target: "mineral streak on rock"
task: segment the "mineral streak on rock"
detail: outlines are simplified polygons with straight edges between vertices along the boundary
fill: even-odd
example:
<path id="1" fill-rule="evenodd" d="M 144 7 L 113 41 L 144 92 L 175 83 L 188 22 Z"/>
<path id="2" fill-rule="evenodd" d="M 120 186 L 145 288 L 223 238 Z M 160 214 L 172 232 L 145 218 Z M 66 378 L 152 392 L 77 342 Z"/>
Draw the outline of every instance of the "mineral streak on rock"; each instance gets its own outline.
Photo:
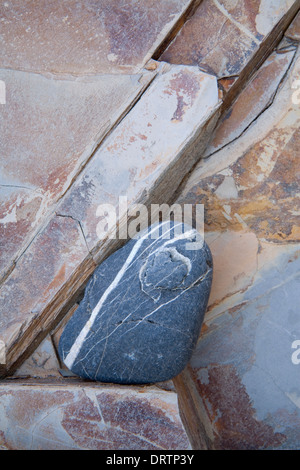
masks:
<path id="1" fill-rule="evenodd" d="M 144 450 L 189 450 L 190 445 L 179 416 L 176 393 L 161 390 L 156 387 L 123 387 L 116 385 L 107 385 L 100 387 L 92 383 L 56 383 L 46 384 L 10 381 L 0 384 L 0 414 L 1 418 L 0 441 L 0 450 Z"/>
<path id="2" fill-rule="evenodd" d="M 141 233 L 139 238 L 130 240 L 127 244 L 112 255 L 97 268 L 87 286 L 84 298 L 63 332 L 59 345 L 59 353 L 64 362 L 74 373 L 85 378 L 106 382 L 123 383 L 151 383 L 167 380 L 178 374 L 185 366 L 189 360 L 196 344 L 207 304 L 212 280 L 212 260 L 210 252 L 205 242 L 200 245 L 198 232 L 187 225 L 165 222 L 153 226 Z M 197 242 L 199 249 L 191 249 L 192 242 Z"/>

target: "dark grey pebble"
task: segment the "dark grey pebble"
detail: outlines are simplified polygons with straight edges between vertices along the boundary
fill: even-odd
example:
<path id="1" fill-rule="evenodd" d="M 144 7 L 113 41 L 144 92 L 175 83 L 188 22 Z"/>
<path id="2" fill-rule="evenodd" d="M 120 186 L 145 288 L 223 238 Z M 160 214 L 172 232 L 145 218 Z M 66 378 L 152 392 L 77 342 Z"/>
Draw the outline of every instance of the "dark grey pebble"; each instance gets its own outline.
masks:
<path id="1" fill-rule="evenodd" d="M 76 311 L 65 327 L 59 343 L 59 354 L 66 365 L 72 372 L 81 377 L 98 381 L 125 384 L 144 384 L 169 380 L 181 372 L 188 363 L 198 339 L 210 292 L 212 277 L 212 257 L 209 249 L 196 230 L 186 225 L 171 222 L 150 227 L 140 235 L 140 238 L 131 240 L 105 260 L 95 271 L 86 288 L 84 297 Z"/>

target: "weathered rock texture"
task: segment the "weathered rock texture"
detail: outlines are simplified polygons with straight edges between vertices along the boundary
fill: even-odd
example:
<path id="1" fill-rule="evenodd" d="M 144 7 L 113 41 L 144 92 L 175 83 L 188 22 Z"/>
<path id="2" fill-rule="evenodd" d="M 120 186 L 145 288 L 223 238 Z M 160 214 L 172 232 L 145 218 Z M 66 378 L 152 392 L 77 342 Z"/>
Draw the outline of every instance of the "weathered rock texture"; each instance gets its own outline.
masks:
<path id="1" fill-rule="evenodd" d="M 215 270 L 209 305 L 196 351 L 187 370 L 176 381 L 185 422 L 194 447 L 220 449 L 298 449 L 300 444 L 299 379 L 295 348 L 300 337 L 299 306 L 299 200 L 297 194 L 299 183 L 298 161 L 300 111 L 294 84 L 300 72 L 300 53 L 289 49 L 285 53 L 281 47 L 281 55 L 272 54 L 234 104 L 227 118 L 222 120 L 208 153 L 212 155 L 198 164 L 187 183 L 179 199 L 180 203 L 202 203 L 205 207 L 205 222 L 206 240 L 212 252 Z M 249 122 L 249 97 L 261 106 L 259 114 Z M 259 85 L 261 75 L 265 77 L 265 88 Z M 190 417 L 196 411 L 197 417 Z"/>
<path id="2" fill-rule="evenodd" d="M 0 450 L 113 450 L 189 450 L 190 445 L 178 414 L 177 398 L 176 393 L 155 388 L 106 386 L 98 387 L 94 385 L 54 382 L 50 386 L 41 383 L 29 384 L 13 384 L 5 382 L 0 385 Z"/>
<path id="3" fill-rule="evenodd" d="M 198 65 L 202 69 L 217 76 L 224 87 L 224 91 L 230 90 L 230 96 L 226 98 L 226 105 L 230 103 L 233 97 L 248 78 L 281 38 L 285 29 L 289 24 L 299 8 L 299 2 L 292 0 L 257 0 L 253 1 L 245 0 L 240 1 L 230 0 L 203 0 L 194 14 L 185 24 L 173 41 L 161 56 L 161 60 L 179 64 Z"/>
<path id="4" fill-rule="evenodd" d="M 189 366 L 175 380 L 182 420 L 194 448 L 230 449 L 299 448 L 299 353 L 295 346 L 300 339 L 298 312 L 298 277 L 299 221 L 297 152 L 299 148 L 299 55 L 299 12 L 281 40 L 282 35 L 300 7 L 300 1 L 261 0 L 236 2 L 231 0 L 112 2 L 39 2 L 15 0 L 1 3 L 0 78 L 6 85 L 6 106 L 1 94 L 2 146 L 0 185 L 1 208 L 0 223 L 0 375 L 13 372 L 32 351 L 32 355 L 17 372 L 13 381 L 0 383 L 0 444 L 1 448 L 163 449 L 187 449 L 189 444 L 179 418 L 176 397 L 169 383 L 159 385 L 161 389 L 97 386 L 67 378 L 55 385 L 53 376 L 69 374 L 54 353 L 66 318 L 74 312 L 78 296 L 97 264 L 116 247 L 116 243 L 98 243 L 96 208 L 100 202 L 116 204 L 119 195 L 127 195 L 131 210 L 137 202 L 167 202 L 193 164 L 203 156 L 209 157 L 194 170 L 178 201 L 206 204 L 206 238 L 214 257 L 215 276 L 209 306 L 198 347 Z M 198 68 L 217 77 L 223 114 L 209 149 L 204 149 L 220 111 L 214 78 L 200 74 Z M 48 384 L 23 385 L 20 376 L 44 377 Z M 52 327 L 62 319 L 62 323 L 53 331 Z"/>
<path id="5" fill-rule="evenodd" d="M 152 201 L 168 203 L 182 178 L 192 167 L 210 137 L 210 131 L 215 125 L 219 103 L 216 78 L 201 72 L 197 67 L 173 66 L 162 64 L 161 70 L 138 102 L 96 152 L 90 162 L 57 207 L 57 214 L 72 217 L 78 220 L 82 226 L 89 249 L 98 260 L 97 252 L 101 255 L 102 246 L 97 234 L 97 226 L 101 220 L 97 211 L 99 205 L 109 203 L 116 209 L 118 219 L 127 221 L 126 207 L 119 205 L 119 196 L 127 197 L 128 208 L 134 212 L 135 203 L 143 203 L 147 205 Z M 169 183 L 174 180 L 174 187 Z"/>
<path id="6" fill-rule="evenodd" d="M 39 74 L 34 74 L 21 71 L 1 69 L 0 78 L 6 82 L 6 104 L 1 106 L 0 120 L 1 124 L 1 154 L 6 157 L 0 160 L 0 243 L 5 248 L 0 251 L 0 280 L 8 274 L 32 240 L 61 196 L 65 193 L 108 131 L 128 109 L 133 101 L 153 78 L 153 72 L 135 75 L 105 75 L 94 77 L 84 77 L 80 79 L 55 79 Z"/>
<path id="7" fill-rule="evenodd" d="M 10 2 L 3 2 L 0 7 L 1 25 L 1 43 L 0 62 L 3 68 L 58 75 L 56 74 L 84 75 L 118 73 L 134 73 L 142 68 L 189 7 L 192 2 L 188 0 L 142 0 L 138 2 L 125 0 L 97 1 L 92 0 L 61 2 L 42 0 L 37 4 L 34 0 L 30 0 L 25 3 L 21 0 L 14 0 Z"/>

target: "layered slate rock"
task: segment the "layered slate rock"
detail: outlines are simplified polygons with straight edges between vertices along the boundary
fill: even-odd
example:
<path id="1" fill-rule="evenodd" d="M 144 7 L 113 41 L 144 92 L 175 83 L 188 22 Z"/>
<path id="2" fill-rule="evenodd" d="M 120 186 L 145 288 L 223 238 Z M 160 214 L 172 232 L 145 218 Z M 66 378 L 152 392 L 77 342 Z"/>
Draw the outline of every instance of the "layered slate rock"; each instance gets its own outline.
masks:
<path id="1" fill-rule="evenodd" d="M 250 1 L 244 0 L 237 2 L 233 0 L 203 0 L 193 16 L 189 19 L 174 40 L 162 55 L 162 60 L 169 61 L 173 63 L 182 63 L 192 65 L 198 65 L 215 74 L 219 77 L 234 76 L 239 75 L 266 39 L 270 40 L 269 35 L 279 32 L 276 27 L 292 8 L 291 20 L 300 6 L 293 0 L 273 0 L 269 1 L 263 0 Z"/>
<path id="2" fill-rule="evenodd" d="M 185 450 L 190 449 L 189 441 L 180 419 L 176 393 L 161 390 L 156 387 L 127 387 L 104 385 L 100 387 L 96 384 L 68 383 L 56 380 L 49 384 L 19 380 L 17 381 L 2 381 L 0 387 L 0 450 L 131 450 Z"/>
<path id="3" fill-rule="evenodd" d="M 182 371 L 190 358 L 198 337 L 208 300 L 212 278 L 212 259 L 209 249 L 195 229 L 181 223 L 165 223 L 153 225 L 141 233 L 138 239 L 133 239 L 103 262 L 96 270 L 87 286 L 84 298 L 63 332 L 59 345 L 59 353 L 65 364 L 75 373 L 82 377 L 105 382 L 127 383 L 151 383 L 170 379 Z"/>
<path id="4" fill-rule="evenodd" d="M 249 77 L 278 43 L 287 27 L 299 9 L 299 2 L 295 0 L 243 0 L 239 1 L 233 0 L 203 0 L 192 17 L 188 20 L 175 38 L 161 55 L 161 60 L 175 64 L 198 65 L 202 69 L 218 77 L 226 95 L 224 99 L 224 107 L 231 103 Z"/>
<path id="5" fill-rule="evenodd" d="M 207 157 L 237 139 L 250 126 L 265 109 L 271 105 L 285 76 L 289 69 L 295 54 L 296 46 L 290 45 L 287 51 L 282 51 L 281 47 L 284 47 L 284 40 L 279 45 L 277 50 L 272 53 L 258 70 L 240 94 L 234 103 L 227 111 L 223 113 L 217 128 L 213 139 L 206 151 L 204 157 Z"/>
<path id="6" fill-rule="evenodd" d="M 62 74 L 81 75 L 131 73 L 142 68 L 176 23 L 190 6 L 192 0 L 162 0 L 150 1 L 112 0 L 108 3 L 104 0 L 71 0 L 63 3 L 42 1 L 38 4 L 33 0 L 28 0 L 25 5 L 22 0 L 14 0 L 0 4 L 1 27 L 0 50 L 0 62 L 4 68 L 47 73 L 55 75 Z"/>
<path id="7" fill-rule="evenodd" d="M 70 284 L 69 280 L 71 276 L 75 274 L 79 263 L 81 264 L 80 275 L 81 283 L 95 268 L 95 263 L 91 260 L 82 231 L 78 222 L 70 218 L 54 217 L 43 231 L 37 235 L 18 263 L 16 268 L 1 287 L 0 294 L 1 313 L 0 320 L 1 339 L 4 343 L 5 359 L 6 365 L 16 360 L 23 353 L 21 337 L 22 331 L 27 330 L 26 341 L 30 344 L 35 337 L 49 327 L 49 320 L 53 319 L 53 310 L 57 312 L 57 302 L 55 297 L 58 289 L 64 284 L 71 297 L 78 288 L 74 283 Z M 31 322 L 38 321 L 37 329 L 30 329 Z M 12 352 L 8 350 L 8 345 L 13 345 L 16 349 Z M 44 309 L 45 302 L 49 307 L 45 313 Z"/>
<path id="8" fill-rule="evenodd" d="M 60 197 L 65 193 L 108 131 L 130 107 L 132 102 L 153 78 L 153 73 L 148 72 L 143 75 L 107 75 L 92 77 L 54 79 L 40 74 L 33 74 L 12 70 L 0 70 L 0 79 L 6 83 L 6 104 L 1 106 L 0 120 L 1 126 L 1 151 L 5 158 L 1 158 L 0 167 L 0 244 L 6 248 L 0 251 L 0 281 L 14 267 L 17 260 L 31 242 Z"/>
<path id="9" fill-rule="evenodd" d="M 188 368 L 175 379 L 182 413 L 194 447 L 214 449 L 298 449 L 300 445 L 299 372 L 300 367 L 299 276 L 299 198 L 296 191 L 300 184 L 298 167 L 300 110 L 295 85 L 300 69 L 299 50 L 294 57 L 292 51 L 284 51 L 279 55 L 273 54 L 233 106 L 227 124 L 223 121 L 217 131 L 214 142 L 224 141 L 224 146 L 196 166 L 178 202 L 185 203 L 204 204 L 206 210 L 205 229 L 206 239 L 214 258 L 214 279 L 208 307 L 199 341 Z M 230 136 L 240 133 L 249 108 L 240 104 L 252 99 L 257 103 L 265 101 L 267 91 L 270 97 L 270 103 L 232 142 Z M 258 86 L 261 73 L 267 78 L 265 88 Z M 289 63 L 286 75 L 281 75 Z"/>
<path id="10" fill-rule="evenodd" d="M 80 221 L 87 243 L 97 262 L 102 253 L 102 249 L 97 232 L 97 227 L 100 221 L 98 210 L 99 204 L 112 204 L 116 210 L 118 222 L 124 218 L 127 223 L 127 210 L 134 208 L 136 203 L 169 203 L 182 178 L 193 166 L 206 147 L 217 121 L 220 105 L 216 78 L 200 71 L 197 67 L 190 67 L 153 62 L 156 67 L 156 77 L 140 99 L 94 154 L 93 158 L 63 198 L 57 208 L 57 213 L 66 216 L 70 216 Z M 120 196 L 126 197 L 128 205 L 120 204 Z"/>

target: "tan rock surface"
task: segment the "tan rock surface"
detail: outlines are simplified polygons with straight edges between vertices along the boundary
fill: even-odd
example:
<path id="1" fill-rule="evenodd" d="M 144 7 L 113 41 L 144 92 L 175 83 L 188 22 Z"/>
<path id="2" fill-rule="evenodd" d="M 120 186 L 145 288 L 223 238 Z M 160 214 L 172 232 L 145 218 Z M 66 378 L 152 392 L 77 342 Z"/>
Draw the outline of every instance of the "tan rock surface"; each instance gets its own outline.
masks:
<path id="1" fill-rule="evenodd" d="M 179 416 L 176 393 L 162 390 L 155 387 L 135 387 L 105 386 L 77 383 L 73 381 L 66 384 L 59 382 L 46 385 L 38 382 L 34 384 L 4 382 L 0 386 L 0 449 L 19 450 L 133 450 L 189 450 L 190 445 Z"/>
<path id="2" fill-rule="evenodd" d="M 62 80 L 47 78 L 41 75 L 1 69 L 0 78 L 5 81 L 7 90 L 6 104 L 1 106 L 0 120 L 2 129 L 1 140 L 0 177 L 0 244 L 5 248 L 0 251 L 0 280 L 11 269 L 18 258 L 26 248 L 60 197 L 65 193 L 108 131 L 112 128 L 131 105 L 132 101 L 141 93 L 147 83 L 152 79 L 153 73 L 140 74 L 135 76 L 125 75 L 101 76 L 76 80 Z"/>

